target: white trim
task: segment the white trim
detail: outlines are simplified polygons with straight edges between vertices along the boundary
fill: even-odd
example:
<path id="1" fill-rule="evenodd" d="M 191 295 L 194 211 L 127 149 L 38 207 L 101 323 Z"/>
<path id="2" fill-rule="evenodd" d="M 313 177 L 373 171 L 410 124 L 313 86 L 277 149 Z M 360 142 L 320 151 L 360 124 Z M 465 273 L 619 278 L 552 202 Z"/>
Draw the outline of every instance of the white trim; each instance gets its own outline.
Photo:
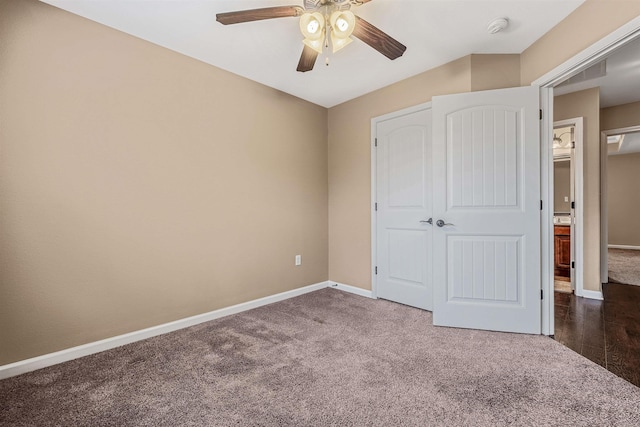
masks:
<path id="1" fill-rule="evenodd" d="M 224 308 L 144 329 L 86 344 L 1 366 L 0 367 L 0 379 L 3 379 L 68 361 L 114 348 L 202 323 L 288 299 L 325 288 L 330 286 L 330 282 L 326 281 L 307 286 Z"/>
<path id="2" fill-rule="evenodd" d="M 640 246 L 624 245 L 614 245 L 610 244 L 609 243 L 608 248 L 617 249 L 636 250 L 640 250 Z"/>
<path id="3" fill-rule="evenodd" d="M 377 241 L 376 237 L 377 223 L 377 213 L 375 208 L 377 201 L 377 159 L 376 155 L 377 137 L 377 126 L 378 120 L 374 117 L 371 121 L 370 137 L 371 139 L 371 272 L 371 290 L 373 298 L 377 298 L 377 277 L 375 269 L 377 262 Z"/>
<path id="4" fill-rule="evenodd" d="M 336 282 L 330 281 L 328 286 L 333 289 L 337 289 L 343 291 L 357 295 L 369 298 L 374 298 L 372 291 L 353 286 L 340 283 Z"/>
<path id="5" fill-rule="evenodd" d="M 377 298 L 377 279 L 375 269 L 377 262 L 377 217 L 375 207 L 375 203 L 377 203 L 377 161 L 376 150 L 377 124 L 381 122 L 431 108 L 431 102 L 424 103 L 372 118 L 370 131 L 371 143 L 371 278 L 372 288 L 371 292 L 372 298 Z"/>
<path id="6" fill-rule="evenodd" d="M 600 143 L 600 240 L 600 283 L 608 283 L 608 250 L 606 250 L 608 242 L 608 156 L 608 149 L 607 136 L 606 132 L 601 132 Z"/>
<path id="7" fill-rule="evenodd" d="M 602 134 L 606 136 L 631 133 L 640 132 L 640 125 L 636 125 L 636 126 L 625 127 L 623 128 L 619 128 L 607 130 L 602 131 Z"/>
<path id="8" fill-rule="evenodd" d="M 582 297 L 590 299 L 600 300 L 604 300 L 603 295 L 601 291 L 583 290 L 583 294 Z"/>
<path id="9" fill-rule="evenodd" d="M 640 37 L 640 16 L 638 16 L 603 38 L 534 81 L 532 84 L 543 87 L 552 87 L 580 72 L 599 62 L 614 51 L 628 42 Z"/>
<path id="10" fill-rule="evenodd" d="M 541 286 L 544 291 L 541 312 L 541 331 L 543 335 L 554 335 L 554 269 L 553 234 L 554 230 L 552 202 L 553 186 L 553 154 L 552 150 L 553 128 L 553 90 L 549 88 L 540 88 L 540 107 L 543 112 L 540 135 L 541 181 L 541 198 L 543 202 L 543 208 L 541 214 Z"/>
<path id="11" fill-rule="evenodd" d="M 574 175 L 574 200 L 576 204 L 574 211 L 574 228 L 575 242 L 574 246 L 575 250 L 575 267 L 574 271 L 576 280 L 575 289 L 578 290 L 578 296 L 584 295 L 585 263 L 584 259 L 585 245 L 585 234 L 584 202 L 585 198 L 584 187 L 584 159 L 585 154 L 584 121 L 582 117 L 574 119 L 576 145 L 574 153 L 575 164 Z"/>

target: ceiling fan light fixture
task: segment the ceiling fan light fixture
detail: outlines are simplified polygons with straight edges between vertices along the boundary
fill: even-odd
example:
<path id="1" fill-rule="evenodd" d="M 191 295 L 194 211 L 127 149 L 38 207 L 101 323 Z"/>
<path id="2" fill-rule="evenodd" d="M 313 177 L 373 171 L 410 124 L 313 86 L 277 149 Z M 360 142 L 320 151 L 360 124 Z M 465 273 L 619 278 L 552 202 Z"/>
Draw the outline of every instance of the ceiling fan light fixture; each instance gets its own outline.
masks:
<path id="1" fill-rule="evenodd" d="M 226 25 L 280 18 L 291 17 L 297 18 L 304 46 L 296 70 L 300 72 L 306 72 L 313 69 L 318 56 L 328 51 L 330 42 L 335 53 L 352 42 L 352 35 L 389 59 L 394 60 L 402 56 L 405 52 L 407 47 L 364 19 L 353 14 L 349 9 L 354 6 L 360 6 L 372 0 L 304 0 L 303 6 L 292 5 L 288 6 L 276 6 L 226 12 L 216 14 L 216 20 L 221 24 Z M 328 66 L 328 55 L 325 60 Z"/>
<path id="2" fill-rule="evenodd" d="M 321 38 L 319 39 L 314 40 L 308 39 L 304 39 L 303 42 L 304 44 L 320 54 L 324 53 L 323 52 L 323 46 L 324 48 L 323 39 Z"/>
<path id="3" fill-rule="evenodd" d="M 300 29 L 306 40 L 318 40 L 322 38 L 324 34 L 324 30 L 325 22 L 324 18 L 318 11 L 313 13 L 305 13 L 301 16 L 300 21 Z"/>
<path id="4" fill-rule="evenodd" d="M 342 39 L 346 39 L 353 33 L 355 26 L 355 16 L 349 9 L 344 11 L 334 11 L 330 18 L 331 32 L 332 36 L 334 35 L 338 38 Z"/>
<path id="5" fill-rule="evenodd" d="M 335 53 L 349 44 L 353 41 L 350 37 L 342 38 L 338 37 L 332 32 L 331 34 L 332 52 Z"/>

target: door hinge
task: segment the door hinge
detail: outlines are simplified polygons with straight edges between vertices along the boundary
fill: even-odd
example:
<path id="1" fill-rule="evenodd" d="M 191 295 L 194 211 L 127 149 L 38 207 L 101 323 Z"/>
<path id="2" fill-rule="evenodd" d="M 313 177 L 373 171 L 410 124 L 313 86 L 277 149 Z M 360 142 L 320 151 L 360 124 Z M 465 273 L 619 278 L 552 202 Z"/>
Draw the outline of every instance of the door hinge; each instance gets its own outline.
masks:
<path id="1" fill-rule="evenodd" d="M 377 203 L 378 202 L 374 203 L 374 208 L 376 212 L 378 209 L 378 204 Z"/>
<path id="2" fill-rule="evenodd" d="M 543 112 L 541 108 L 539 111 L 539 117 L 541 121 L 543 118 Z"/>
<path id="3" fill-rule="evenodd" d="M 541 300 L 544 300 L 544 292 L 541 288 Z"/>
<path id="4" fill-rule="evenodd" d="M 378 272 L 378 268 L 376 265 L 375 269 L 375 273 L 377 276 Z"/>
<path id="5" fill-rule="evenodd" d="M 575 209 L 575 201 L 572 201 L 571 204 L 571 209 Z"/>
<path id="6" fill-rule="evenodd" d="M 575 269 L 575 261 L 572 261 L 571 264 L 571 268 L 574 269 Z"/>
<path id="7" fill-rule="evenodd" d="M 377 137 L 376 139 L 375 137 L 374 146 L 377 147 L 378 143 Z"/>
<path id="8" fill-rule="evenodd" d="M 572 141 L 571 144 L 571 148 L 574 149 L 575 149 L 575 141 Z"/>
<path id="9" fill-rule="evenodd" d="M 542 212 L 543 208 L 543 202 L 544 201 L 540 200 L 540 209 Z"/>

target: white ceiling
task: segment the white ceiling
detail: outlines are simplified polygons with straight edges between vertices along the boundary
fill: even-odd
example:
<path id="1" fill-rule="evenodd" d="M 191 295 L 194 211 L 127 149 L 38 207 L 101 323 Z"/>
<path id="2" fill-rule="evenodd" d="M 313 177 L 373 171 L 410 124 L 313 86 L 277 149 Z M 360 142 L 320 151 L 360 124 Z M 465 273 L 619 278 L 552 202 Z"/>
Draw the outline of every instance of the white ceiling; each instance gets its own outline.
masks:
<path id="1" fill-rule="evenodd" d="M 606 60 L 606 74 L 605 76 L 576 83 L 568 84 L 554 89 L 554 95 L 561 95 L 591 88 L 600 87 L 600 107 L 603 108 L 640 101 L 640 38 L 625 45 L 611 54 Z"/>
<path id="2" fill-rule="evenodd" d="M 215 21 L 215 13 L 255 8 L 285 5 L 302 5 L 302 0 L 41 0 L 50 4 L 288 93 L 325 107 L 333 106 L 472 53 L 520 53 L 579 6 L 583 0 L 376 0 L 351 10 L 407 46 L 404 56 L 392 62 L 359 40 L 330 57 L 330 66 L 324 66 L 324 57 L 319 57 L 314 70 L 306 73 L 295 72 L 302 46 L 297 18 L 284 18 L 225 26 Z M 489 22 L 498 17 L 509 17 L 509 29 L 491 36 L 486 29 Z"/>

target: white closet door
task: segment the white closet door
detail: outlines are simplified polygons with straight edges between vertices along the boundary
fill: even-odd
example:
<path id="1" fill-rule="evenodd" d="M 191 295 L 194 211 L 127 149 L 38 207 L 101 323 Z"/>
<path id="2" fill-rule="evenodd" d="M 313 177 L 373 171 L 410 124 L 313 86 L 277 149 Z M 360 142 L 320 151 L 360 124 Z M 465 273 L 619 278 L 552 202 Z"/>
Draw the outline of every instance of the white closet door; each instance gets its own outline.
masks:
<path id="1" fill-rule="evenodd" d="M 432 309 L 431 259 L 432 237 L 432 226 L 427 222 L 431 215 L 431 136 L 431 111 L 427 109 L 380 122 L 376 126 L 377 143 L 376 156 L 377 207 L 377 297 L 428 310 Z"/>

